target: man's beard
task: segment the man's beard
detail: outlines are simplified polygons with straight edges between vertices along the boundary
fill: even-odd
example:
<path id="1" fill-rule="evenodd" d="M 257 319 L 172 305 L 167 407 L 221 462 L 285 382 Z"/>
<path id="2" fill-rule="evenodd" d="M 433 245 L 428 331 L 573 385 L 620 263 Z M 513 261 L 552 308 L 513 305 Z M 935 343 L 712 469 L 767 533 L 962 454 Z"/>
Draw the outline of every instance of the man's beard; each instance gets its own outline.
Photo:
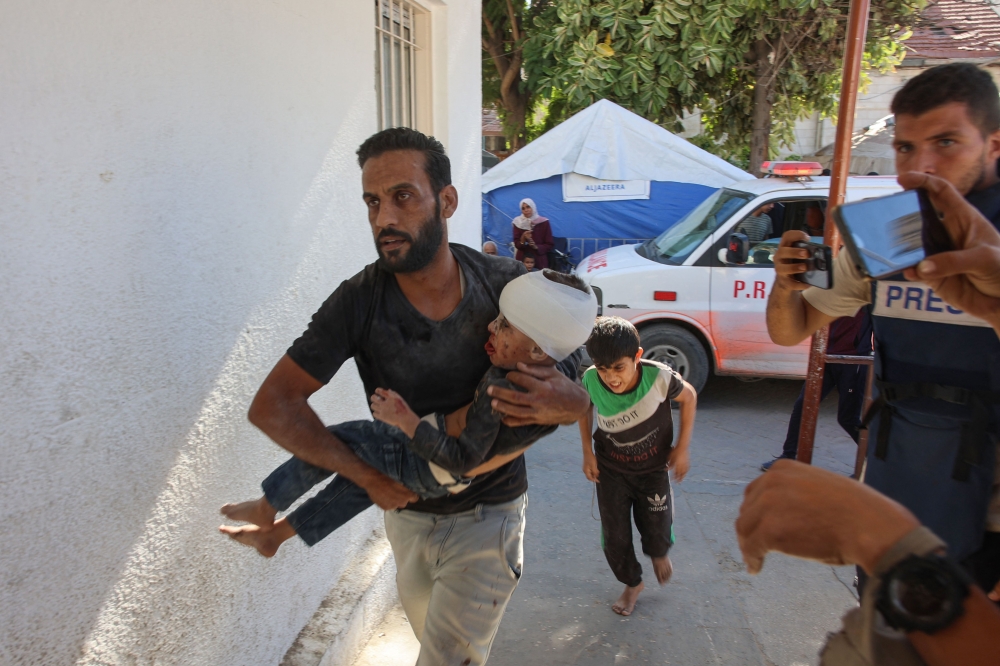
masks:
<path id="1" fill-rule="evenodd" d="M 416 238 L 403 231 L 390 229 L 383 229 L 376 238 L 376 247 L 379 257 L 379 266 L 390 273 L 409 273 L 418 271 L 426 267 L 433 259 L 440 248 L 444 236 L 445 222 L 440 217 L 440 203 L 436 201 L 434 216 L 427 219 L 421 226 Z M 399 238 L 408 242 L 409 248 L 405 254 L 400 255 L 402 249 L 393 251 L 389 256 L 383 252 L 381 241 L 386 238 Z"/>

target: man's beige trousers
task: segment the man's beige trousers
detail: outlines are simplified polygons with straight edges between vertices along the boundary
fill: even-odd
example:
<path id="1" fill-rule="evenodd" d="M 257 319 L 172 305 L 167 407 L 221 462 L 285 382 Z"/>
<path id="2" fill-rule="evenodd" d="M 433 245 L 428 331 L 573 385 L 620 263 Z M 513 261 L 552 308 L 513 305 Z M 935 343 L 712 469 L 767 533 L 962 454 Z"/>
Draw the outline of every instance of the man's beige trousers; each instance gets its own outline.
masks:
<path id="1" fill-rule="evenodd" d="M 397 568 L 396 580 L 400 598 L 410 624 L 421 645 L 417 666 L 477 666 L 485 663 L 508 601 L 517 585 L 522 570 L 524 521 L 527 499 L 526 494 L 506 504 L 480 505 L 474 510 L 451 515 L 442 515 L 403 510 L 385 512 L 385 525 Z"/>

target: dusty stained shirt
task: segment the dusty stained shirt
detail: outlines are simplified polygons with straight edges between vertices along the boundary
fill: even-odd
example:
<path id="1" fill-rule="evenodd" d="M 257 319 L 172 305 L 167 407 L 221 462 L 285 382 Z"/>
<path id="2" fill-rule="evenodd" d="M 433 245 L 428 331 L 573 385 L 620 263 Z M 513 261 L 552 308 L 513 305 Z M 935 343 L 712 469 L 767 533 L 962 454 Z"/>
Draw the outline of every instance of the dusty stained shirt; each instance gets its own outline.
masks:
<path id="1" fill-rule="evenodd" d="M 523 265 L 509 258 L 486 255 L 461 245 L 449 245 L 466 278 L 466 291 L 454 312 L 442 321 L 431 321 L 416 310 L 399 289 L 395 276 L 374 263 L 341 284 L 315 313 L 306 331 L 289 347 L 288 356 L 319 382 L 328 383 L 346 360 L 353 357 L 368 397 L 379 387 L 396 390 L 417 414 L 449 413 L 473 401 L 475 389 L 491 365 L 484 348 L 489 335 L 487 327 L 498 314 L 499 295 L 506 283 L 525 272 Z M 513 500 L 527 490 L 527 479 L 522 456 L 494 471 L 477 477 L 466 491 L 448 497 L 419 501 L 406 508 L 430 513 L 449 514 L 470 510 L 480 503 L 495 504 Z"/>

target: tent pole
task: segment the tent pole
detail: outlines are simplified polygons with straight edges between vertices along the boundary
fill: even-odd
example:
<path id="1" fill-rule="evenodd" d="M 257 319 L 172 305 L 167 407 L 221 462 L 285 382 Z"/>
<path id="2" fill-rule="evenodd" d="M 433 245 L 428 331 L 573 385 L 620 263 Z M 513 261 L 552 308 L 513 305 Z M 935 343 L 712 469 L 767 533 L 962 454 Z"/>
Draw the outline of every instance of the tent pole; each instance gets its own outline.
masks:
<path id="1" fill-rule="evenodd" d="M 848 30 L 844 59 L 841 91 L 829 196 L 824 227 L 824 243 L 831 247 L 834 255 L 838 253 L 840 242 L 837 230 L 832 220 L 832 210 L 844 202 L 850 163 L 851 141 L 870 4 L 870 0 L 851 0 Z M 797 460 L 811 464 L 816 427 L 823 382 L 828 336 L 828 326 L 813 334 L 810 351 L 797 453 Z"/>

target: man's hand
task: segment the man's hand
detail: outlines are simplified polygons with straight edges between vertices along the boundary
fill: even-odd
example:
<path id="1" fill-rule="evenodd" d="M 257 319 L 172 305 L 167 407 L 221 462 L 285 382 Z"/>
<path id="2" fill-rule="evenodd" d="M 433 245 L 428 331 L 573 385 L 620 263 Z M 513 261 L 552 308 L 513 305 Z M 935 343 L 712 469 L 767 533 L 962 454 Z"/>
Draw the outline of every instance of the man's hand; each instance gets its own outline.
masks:
<path id="1" fill-rule="evenodd" d="M 686 446 L 682 447 L 674 447 L 669 456 L 668 463 L 668 468 L 672 473 L 674 481 L 679 483 L 685 478 L 690 468 L 690 460 L 689 447 Z"/>
<path id="2" fill-rule="evenodd" d="M 403 508 L 408 504 L 417 500 L 418 496 L 400 483 L 380 473 L 375 473 L 378 475 L 373 475 L 364 486 L 371 500 L 380 508 L 386 511 Z"/>
<path id="3" fill-rule="evenodd" d="M 804 231 L 792 230 L 783 234 L 773 259 L 776 276 L 774 288 L 782 288 L 797 291 L 805 290 L 811 286 L 797 280 L 793 276 L 803 273 L 808 269 L 804 260 L 809 259 L 809 251 L 801 248 L 792 247 L 793 243 L 801 241 L 809 242 L 810 238 Z"/>
<path id="4" fill-rule="evenodd" d="M 599 482 L 599 471 L 596 456 L 592 453 L 589 455 L 584 454 L 583 467 L 583 473 L 589 481 L 595 482 Z"/>
<path id="5" fill-rule="evenodd" d="M 585 389 L 572 381 L 553 367 L 534 366 L 518 363 L 518 370 L 508 373 L 507 379 L 528 392 L 490 386 L 488 392 L 492 399 L 492 408 L 505 415 L 503 423 L 510 427 L 533 424 L 548 425 L 567 424 L 578 420 L 590 404 L 589 396 Z"/>
<path id="6" fill-rule="evenodd" d="M 412 438 L 420 421 L 419 417 L 410 408 L 404 399 L 396 392 L 390 389 L 377 388 L 370 399 L 371 410 L 376 419 L 403 430 L 408 436 Z"/>
<path id="7" fill-rule="evenodd" d="M 870 573 L 882 555 L 894 544 L 919 524 L 915 517 L 901 505 L 863 484 L 831 472 L 790 460 L 777 460 L 769 471 L 751 483 L 746 489 L 736 526 L 738 541 L 749 573 L 759 573 L 767 553 L 774 551 L 836 565 L 859 564 Z"/>
<path id="8" fill-rule="evenodd" d="M 904 272 L 906 279 L 923 281 L 950 305 L 988 322 L 1000 333 L 1000 232 L 976 209 L 961 196 L 951 183 L 935 176 L 910 171 L 899 176 L 898 181 L 906 189 L 923 188 L 927 191 L 933 205 L 942 215 L 942 222 L 957 249 L 930 256 L 915 267 Z"/>
<path id="9" fill-rule="evenodd" d="M 766 312 L 766 323 L 769 336 L 774 343 L 784 346 L 795 346 L 824 326 L 836 319 L 813 307 L 802 297 L 801 293 L 810 286 L 792 277 L 806 271 L 806 265 L 802 260 L 808 258 L 808 250 L 792 247 L 792 243 L 800 241 L 808 241 L 809 237 L 804 232 L 792 230 L 784 233 L 774 257 L 775 281 L 769 294 Z"/>
<path id="10" fill-rule="evenodd" d="M 416 495 L 362 461 L 352 450 L 325 427 L 308 403 L 308 398 L 324 385 L 300 368 L 287 354 L 279 360 L 258 391 L 251 406 L 249 415 L 250 421 L 277 443 L 297 457 L 313 465 L 338 473 L 367 491 L 371 499 L 383 509 L 400 508 L 417 499 Z"/>

